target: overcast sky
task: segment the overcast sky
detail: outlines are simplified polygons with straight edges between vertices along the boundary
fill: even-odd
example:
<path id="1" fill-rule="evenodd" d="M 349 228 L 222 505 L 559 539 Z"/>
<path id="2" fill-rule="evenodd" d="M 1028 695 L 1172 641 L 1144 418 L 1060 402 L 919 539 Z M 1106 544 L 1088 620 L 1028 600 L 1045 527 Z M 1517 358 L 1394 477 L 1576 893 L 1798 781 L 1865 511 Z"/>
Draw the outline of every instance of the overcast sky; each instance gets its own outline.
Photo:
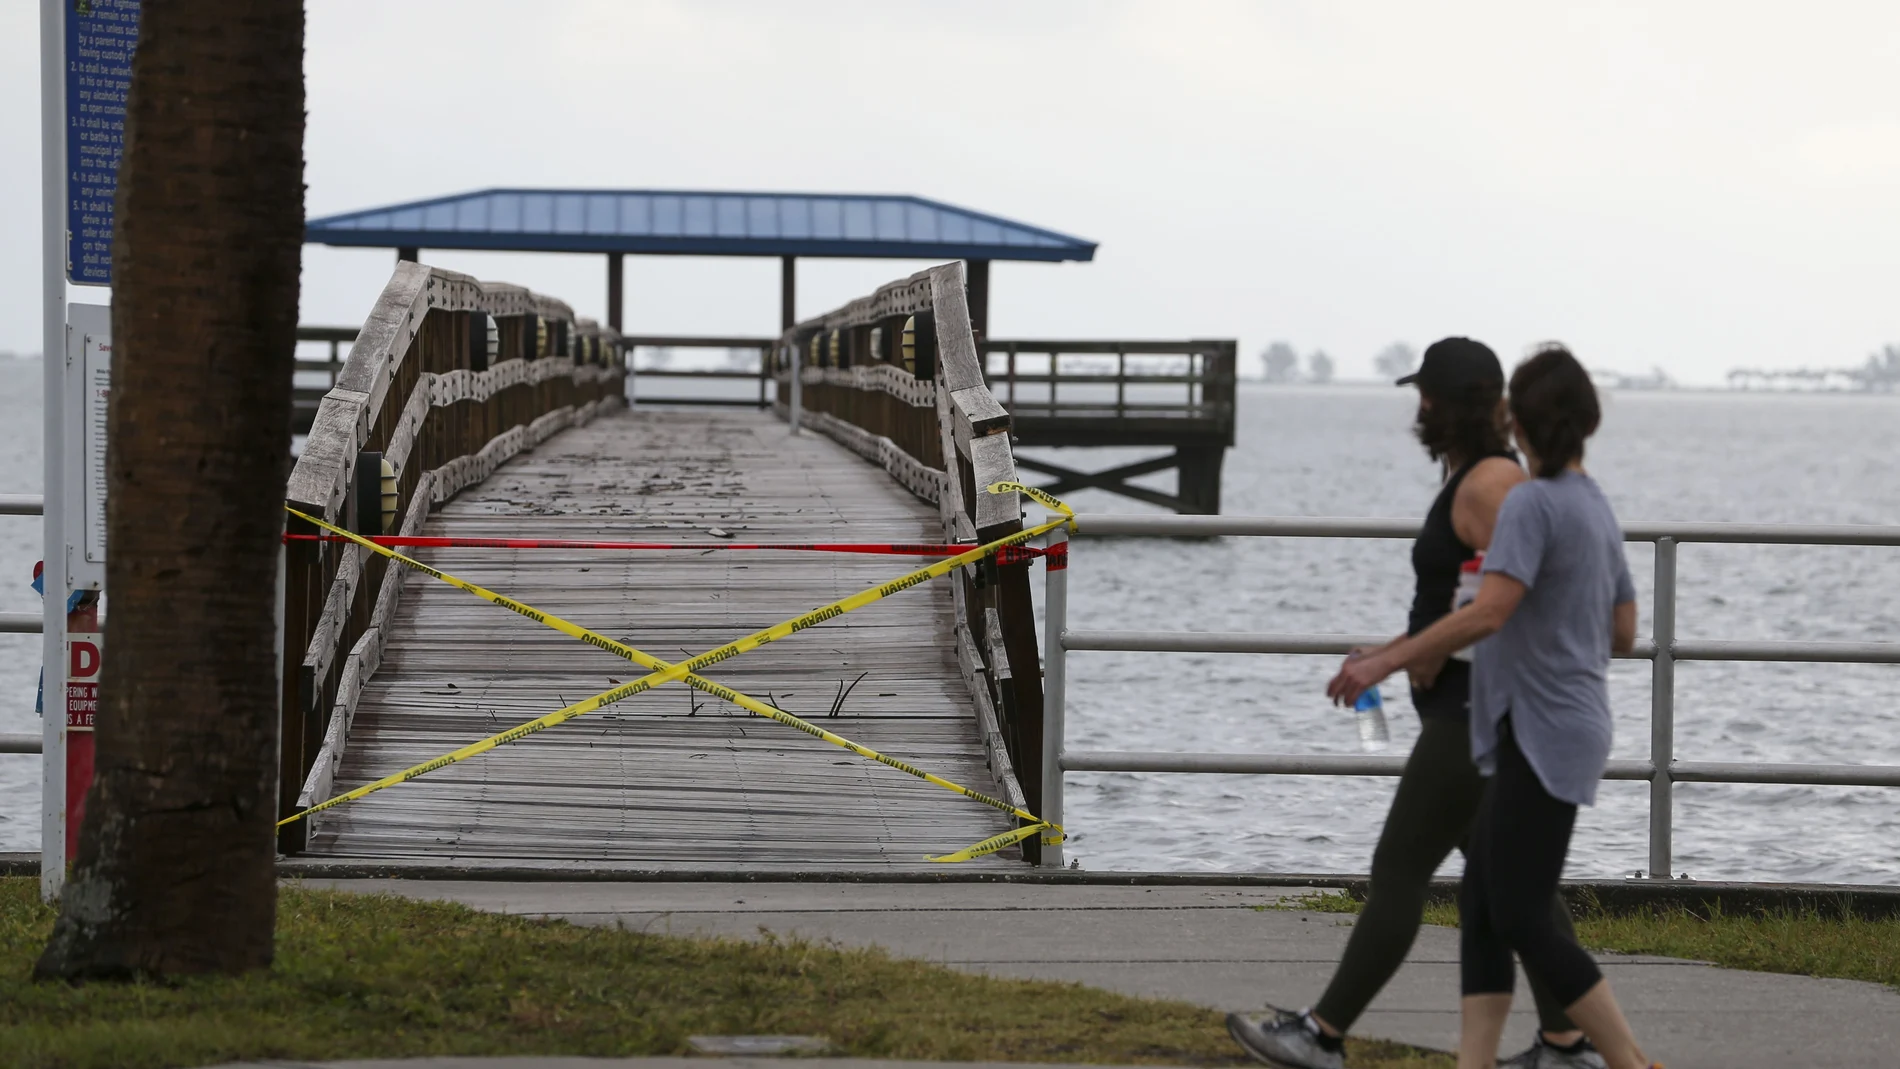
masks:
<path id="1" fill-rule="evenodd" d="M 310 0 L 307 207 L 311 216 L 494 185 L 653 187 L 916 193 L 1100 241 L 1095 263 L 996 265 L 991 327 L 995 336 L 1236 336 L 1247 354 L 1278 338 L 1331 353 L 1345 375 L 1366 375 L 1383 345 L 1468 332 L 1510 357 L 1540 339 L 1564 339 L 1591 365 L 1634 373 L 1659 365 L 1686 381 L 1715 382 L 1734 365 L 1853 365 L 1900 330 L 1900 4 L 1875 2 L 1413 3 L 1409 2 L 901 3 L 579 0 Z M 39 348 L 37 2 L 6 0 L 0 25 L 0 351 Z M 628 327 L 651 332 L 775 332 L 777 267 L 771 261 L 630 258 Z M 392 266 L 388 251 L 305 248 L 302 319 L 316 323 L 360 323 Z M 604 319 L 604 267 L 599 257 L 438 254 L 424 260 L 549 292 Z M 918 266 L 890 261 L 805 262 L 799 314 L 814 314 Z"/>

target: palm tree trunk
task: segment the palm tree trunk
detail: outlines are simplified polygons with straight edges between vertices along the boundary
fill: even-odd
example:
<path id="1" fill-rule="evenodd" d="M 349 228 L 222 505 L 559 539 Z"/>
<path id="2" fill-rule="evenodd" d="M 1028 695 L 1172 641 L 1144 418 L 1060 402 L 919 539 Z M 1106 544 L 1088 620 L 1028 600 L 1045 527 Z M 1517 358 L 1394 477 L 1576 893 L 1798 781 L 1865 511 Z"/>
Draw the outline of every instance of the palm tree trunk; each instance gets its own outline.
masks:
<path id="1" fill-rule="evenodd" d="M 303 12 L 300 0 L 144 0 L 116 206 L 112 380 L 109 409 L 107 615 L 94 773 L 73 876 L 36 976 L 75 979 L 241 971 L 270 964 L 275 910 L 274 835 L 278 722 L 275 605 L 283 491 L 289 466 L 291 382 L 303 222 Z"/>

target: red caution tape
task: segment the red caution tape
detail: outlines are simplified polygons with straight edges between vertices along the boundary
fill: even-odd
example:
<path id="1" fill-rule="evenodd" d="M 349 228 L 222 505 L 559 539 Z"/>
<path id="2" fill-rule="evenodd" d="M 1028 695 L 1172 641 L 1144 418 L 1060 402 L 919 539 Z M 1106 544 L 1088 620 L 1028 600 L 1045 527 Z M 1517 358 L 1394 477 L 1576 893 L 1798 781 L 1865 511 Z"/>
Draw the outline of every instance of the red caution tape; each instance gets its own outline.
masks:
<path id="1" fill-rule="evenodd" d="M 1029 547 L 1005 547 L 999 551 L 996 558 L 999 564 L 1024 563 L 1034 558 L 1047 558 L 1046 566 L 1049 571 L 1066 571 L 1069 543 L 1064 541 L 1047 548 Z"/>

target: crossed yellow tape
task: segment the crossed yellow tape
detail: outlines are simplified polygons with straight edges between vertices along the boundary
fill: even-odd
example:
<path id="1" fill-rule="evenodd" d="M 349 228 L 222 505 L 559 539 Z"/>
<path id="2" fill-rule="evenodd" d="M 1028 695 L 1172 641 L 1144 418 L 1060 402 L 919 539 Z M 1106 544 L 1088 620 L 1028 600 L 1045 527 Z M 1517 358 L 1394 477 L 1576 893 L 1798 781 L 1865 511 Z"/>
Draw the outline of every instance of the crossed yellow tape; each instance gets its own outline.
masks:
<path id="1" fill-rule="evenodd" d="M 960 862 L 996 852 L 1041 832 L 1044 844 L 1062 842 L 1063 829 L 1009 803 L 945 779 L 840 736 L 796 716 L 695 674 L 697 670 L 723 661 L 946 574 L 1007 547 L 1030 541 L 1066 523 L 1073 527 L 1073 510 L 1041 489 L 1014 482 L 1001 482 L 985 487 L 989 493 L 1019 492 L 1060 514 L 1058 518 L 967 551 L 752 634 L 682 662 L 670 664 L 630 646 L 438 570 L 346 530 L 287 506 L 287 511 L 313 525 L 476 596 L 640 665 L 650 674 L 309 807 L 278 822 L 280 827 L 312 814 L 419 777 L 666 683 L 679 680 L 754 713 L 796 728 L 815 737 L 1027 821 L 1028 825 L 987 839 L 950 854 L 927 858 L 939 862 Z"/>

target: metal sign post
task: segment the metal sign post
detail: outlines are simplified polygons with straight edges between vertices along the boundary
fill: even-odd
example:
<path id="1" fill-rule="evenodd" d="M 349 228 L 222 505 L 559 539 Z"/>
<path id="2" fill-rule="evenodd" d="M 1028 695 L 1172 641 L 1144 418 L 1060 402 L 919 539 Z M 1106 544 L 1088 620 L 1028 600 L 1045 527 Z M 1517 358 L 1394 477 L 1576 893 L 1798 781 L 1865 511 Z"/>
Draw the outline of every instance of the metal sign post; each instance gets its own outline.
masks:
<path id="1" fill-rule="evenodd" d="M 43 335 L 43 469 L 44 561 L 52 562 L 44 569 L 42 685 L 43 778 L 41 893 L 49 902 L 57 898 L 63 883 L 65 864 L 65 738 L 63 718 L 47 715 L 47 696 L 64 695 L 65 675 L 61 666 L 65 626 L 64 570 L 53 550 L 63 546 L 62 513 L 63 456 L 60 451 L 63 376 L 57 372 L 66 350 L 65 300 L 64 25 L 62 0 L 41 0 Z"/>
<path id="2" fill-rule="evenodd" d="M 115 182 L 124 147 L 125 114 L 140 15 L 140 0 L 41 0 L 44 509 L 43 675 L 43 785 L 41 859 L 42 894 L 49 901 L 59 896 L 69 859 L 69 796 L 85 786 L 67 779 L 72 757 L 80 760 L 74 780 L 90 775 L 90 738 L 68 755 L 69 720 L 86 732 L 97 701 L 98 643 L 83 637 L 69 650 L 67 616 L 74 590 L 102 590 L 104 569 L 105 389 L 109 383 L 110 313 L 104 305 L 73 305 L 68 320 L 67 285 L 110 286 Z M 69 674 L 84 673 L 77 690 L 68 690 Z"/>

